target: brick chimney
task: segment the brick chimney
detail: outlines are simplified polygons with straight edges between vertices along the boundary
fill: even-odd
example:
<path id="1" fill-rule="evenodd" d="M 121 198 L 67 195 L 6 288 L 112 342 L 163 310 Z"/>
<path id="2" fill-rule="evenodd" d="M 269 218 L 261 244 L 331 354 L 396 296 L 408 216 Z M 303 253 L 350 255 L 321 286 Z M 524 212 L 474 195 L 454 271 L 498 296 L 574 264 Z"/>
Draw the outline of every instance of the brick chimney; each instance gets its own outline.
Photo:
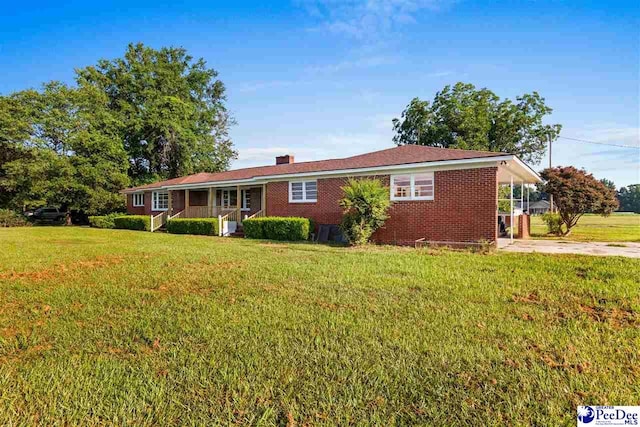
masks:
<path id="1" fill-rule="evenodd" d="M 276 165 L 287 164 L 293 164 L 294 162 L 294 156 L 292 155 L 284 155 L 282 156 L 277 156 L 276 159 Z"/>

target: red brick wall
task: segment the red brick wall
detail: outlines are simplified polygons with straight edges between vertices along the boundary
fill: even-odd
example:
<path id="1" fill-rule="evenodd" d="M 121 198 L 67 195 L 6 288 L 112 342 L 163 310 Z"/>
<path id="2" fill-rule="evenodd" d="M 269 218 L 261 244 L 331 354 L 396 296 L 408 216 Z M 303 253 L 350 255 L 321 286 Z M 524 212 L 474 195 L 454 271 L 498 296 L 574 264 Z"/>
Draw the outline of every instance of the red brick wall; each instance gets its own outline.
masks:
<path id="1" fill-rule="evenodd" d="M 415 240 L 422 238 L 431 241 L 464 242 L 473 242 L 482 240 L 495 241 L 497 237 L 497 168 L 488 168 L 440 171 L 435 172 L 435 192 L 433 201 L 402 201 L 392 202 L 390 217 L 382 228 L 375 233 L 374 240 L 379 243 L 406 244 L 413 244 Z M 318 179 L 318 201 L 314 203 L 288 203 L 288 181 L 267 183 L 267 215 L 272 216 L 299 216 L 311 218 L 318 224 L 339 224 L 343 214 L 338 204 L 342 194 L 341 186 L 345 184 L 345 178 Z M 378 176 L 385 184 L 389 186 L 389 176 Z"/>
<path id="2" fill-rule="evenodd" d="M 144 196 L 144 200 L 145 206 L 138 207 L 134 207 L 133 204 L 133 196 L 132 194 L 128 194 L 126 195 L 127 201 L 127 213 L 135 215 L 141 215 L 145 214 L 147 203 L 150 203 L 150 197 L 151 197 L 150 193 L 145 193 Z"/>
<path id="3" fill-rule="evenodd" d="M 144 193 L 144 207 L 133 207 L 133 195 L 129 194 L 127 196 L 127 213 L 137 215 L 151 215 L 149 214 L 157 215 L 163 211 L 151 211 L 152 203 L 152 194 L 149 190 Z"/>

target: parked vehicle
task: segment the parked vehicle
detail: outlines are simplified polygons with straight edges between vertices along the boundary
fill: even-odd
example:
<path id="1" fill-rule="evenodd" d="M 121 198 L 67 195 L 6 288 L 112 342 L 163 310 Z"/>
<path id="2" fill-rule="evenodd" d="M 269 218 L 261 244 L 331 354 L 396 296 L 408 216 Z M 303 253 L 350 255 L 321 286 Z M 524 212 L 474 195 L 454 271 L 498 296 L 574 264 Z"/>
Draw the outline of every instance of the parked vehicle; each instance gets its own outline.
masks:
<path id="1" fill-rule="evenodd" d="M 65 212 L 61 211 L 57 208 L 53 207 L 43 207 L 38 209 L 37 209 L 31 214 L 27 213 L 27 216 L 31 219 L 40 221 L 44 221 L 61 222 L 65 220 L 66 214 Z"/>

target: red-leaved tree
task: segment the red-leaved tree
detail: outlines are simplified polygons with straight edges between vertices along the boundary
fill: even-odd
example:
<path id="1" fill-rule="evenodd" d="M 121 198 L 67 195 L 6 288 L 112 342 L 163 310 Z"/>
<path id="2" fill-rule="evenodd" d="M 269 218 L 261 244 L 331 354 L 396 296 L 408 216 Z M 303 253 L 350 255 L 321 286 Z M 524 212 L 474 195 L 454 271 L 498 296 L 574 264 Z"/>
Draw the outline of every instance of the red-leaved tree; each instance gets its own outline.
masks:
<path id="1" fill-rule="evenodd" d="M 564 167 L 547 168 L 540 174 L 545 181 L 543 188 L 546 193 L 552 194 L 554 203 L 565 227 L 561 234 L 570 235 L 571 230 L 577 223 L 581 216 L 588 212 L 607 216 L 618 208 L 618 202 L 615 190 L 608 187 L 590 174 L 583 170 L 579 170 L 572 166 Z"/>

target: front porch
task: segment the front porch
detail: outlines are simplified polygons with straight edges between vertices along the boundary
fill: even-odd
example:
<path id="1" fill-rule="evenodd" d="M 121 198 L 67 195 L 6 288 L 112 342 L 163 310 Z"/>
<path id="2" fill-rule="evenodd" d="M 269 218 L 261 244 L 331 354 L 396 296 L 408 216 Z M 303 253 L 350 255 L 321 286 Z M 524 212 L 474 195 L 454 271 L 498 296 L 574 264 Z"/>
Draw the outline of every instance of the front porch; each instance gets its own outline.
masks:
<path id="1" fill-rule="evenodd" d="M 266 186 L 253 186 L 215 187 L 188 189 L 178 189 L 163 191 L 153 191 L 152 196 L 152 202 L 153 210 L 164 210 L 163 212 L 152 217 L 152 231 L 157 230 L 165 225 L 168 220 L 178 218 L 217 218 L 220 222 L 220 235 L 228 235 L 242 230 L 242 221 L 248 218 L 264 216 L 266 204 Z"/>

